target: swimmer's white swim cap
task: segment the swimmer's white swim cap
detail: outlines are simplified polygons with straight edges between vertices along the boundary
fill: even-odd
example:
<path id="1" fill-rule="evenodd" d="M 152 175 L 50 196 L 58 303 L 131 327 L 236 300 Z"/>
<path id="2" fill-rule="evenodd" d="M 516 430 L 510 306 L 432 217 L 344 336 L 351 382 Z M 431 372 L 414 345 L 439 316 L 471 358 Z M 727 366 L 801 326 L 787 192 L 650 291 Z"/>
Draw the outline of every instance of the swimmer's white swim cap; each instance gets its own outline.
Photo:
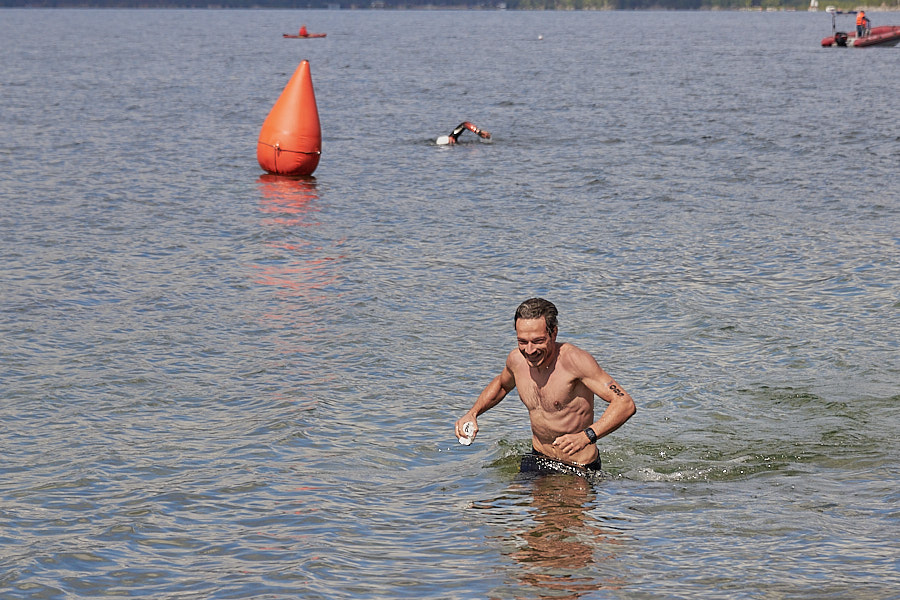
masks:
<path id="1" fill-rule="evenodd" d="M 436 143 L 438 145 L 448 145 L 450 142 L 450 137 L 446 135 L 437 138 Z"/>

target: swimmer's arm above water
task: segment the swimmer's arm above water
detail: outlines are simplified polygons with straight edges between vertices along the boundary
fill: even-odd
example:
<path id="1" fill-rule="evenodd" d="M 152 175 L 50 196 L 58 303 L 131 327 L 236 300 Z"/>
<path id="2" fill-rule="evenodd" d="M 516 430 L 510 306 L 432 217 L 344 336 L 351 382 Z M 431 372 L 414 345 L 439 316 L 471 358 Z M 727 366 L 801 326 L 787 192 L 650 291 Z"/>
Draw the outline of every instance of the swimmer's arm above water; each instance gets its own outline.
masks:
<path id="1" fill-rule="evenodd" d="M 474 430 L 470 436 L 473 440 L 478 431 L 477 417 L 494 407 L 503 400 L 510 391 L 515 388 L 515 380 L 512 372 L 507 365 L 500 374 L 495 377 L 482 391 L 471 409 L 455 423 L 455 434 L 457 438 L 466 437 L 463 428 L 466 422 L 474 423 Z"/>
<path id="2" fill-rule="evenodd" d="M 491 139 L 491 135 L 490 132 L 481 129 L 469 122 L 466 122 L 460 126 L 464 126 L 475 134 L 484 139 Z"/>
<path id="3" fill-rule="evenodd" d="M 459 136 L 467 129 L 471 131 L 475 134 L 484 139 L 491 139 L 491 135 L 490 132 L 481 129 L 470 122 L 466 121 L 461 123 L 448 135 L 438 137 L 436 141 L 436 145 L 445 145 L 457 143 Z"/>

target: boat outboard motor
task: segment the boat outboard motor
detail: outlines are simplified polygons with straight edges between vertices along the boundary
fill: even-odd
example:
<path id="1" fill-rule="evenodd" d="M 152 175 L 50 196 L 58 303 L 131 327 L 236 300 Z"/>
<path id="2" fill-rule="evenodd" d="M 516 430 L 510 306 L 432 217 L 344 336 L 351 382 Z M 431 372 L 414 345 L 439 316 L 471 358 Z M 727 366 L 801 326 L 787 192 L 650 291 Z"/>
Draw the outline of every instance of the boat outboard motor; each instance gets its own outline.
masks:
<path id="1" fill-rule="evenodd" d="M 847 33 L 843 32 L 836 32 L 834 38 L 836 45 L 840 47 L 847 47 L 847 41 L 848 37 Z"/>

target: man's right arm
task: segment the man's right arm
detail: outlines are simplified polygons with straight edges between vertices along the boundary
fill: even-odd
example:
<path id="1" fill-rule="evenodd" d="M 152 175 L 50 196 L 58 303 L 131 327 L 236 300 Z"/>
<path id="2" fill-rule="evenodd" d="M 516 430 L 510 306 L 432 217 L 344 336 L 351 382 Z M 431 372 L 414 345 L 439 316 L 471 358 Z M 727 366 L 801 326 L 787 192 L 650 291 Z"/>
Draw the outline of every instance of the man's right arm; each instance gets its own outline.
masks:
<path id="1" fill-rule="evenodd" d="M 510 391 L 515 388 L 515 379 L 508 360 L 503 370 L 482 391 L 471 409 L 456 422 L 455 431 L 457 438 L 464 437 L 463 426 L 468 422 L 474 422 L 474 430 L 473 439 L 477 434 L 478 428 L 477 417 L 501 402 Z"/>

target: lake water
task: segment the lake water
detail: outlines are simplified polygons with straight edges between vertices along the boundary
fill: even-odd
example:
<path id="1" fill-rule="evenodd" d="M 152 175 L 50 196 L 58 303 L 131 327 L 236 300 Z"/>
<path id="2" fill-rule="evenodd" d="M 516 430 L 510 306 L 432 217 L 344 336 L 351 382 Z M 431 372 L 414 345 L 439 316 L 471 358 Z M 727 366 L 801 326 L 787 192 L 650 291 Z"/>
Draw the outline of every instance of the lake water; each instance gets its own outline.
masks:
<path id="1" fill-rule="evenodd" d="M 825 13 L 648 12 L 29 10 L 0 10 L 0 274 L 0 595 L 4 598 L 364 598 L 383 599 L 898 598 L 900 519 L 900 167 L 899 48 L 822 49 L 832 21 Z M 586 348 L 637 399 L 637 416 L 599 443 L 606 478 L 519 474 L 516 460 L 531 445 L 526 413 L 515 394 L 480 419 L 481 434 L 470 448 L 457 444 L 452 428 L 514 347 L 513 311 L 535 294 L 553 300 L 560 308 L 560 338 Z M 313 180 L 265 177 L 255 157 L 259 126 L 302 59 L 309 59 L 323 131 L 323 155 Z M 489 143 L 466 133 L 457 147 L 437 147 L 432 141 L 466 119 L 494 133 Z M 283 40 L 303 23 L 326 39 Z M 871 14 L 874 24 L 900 24 L 897 12 Z"/>

